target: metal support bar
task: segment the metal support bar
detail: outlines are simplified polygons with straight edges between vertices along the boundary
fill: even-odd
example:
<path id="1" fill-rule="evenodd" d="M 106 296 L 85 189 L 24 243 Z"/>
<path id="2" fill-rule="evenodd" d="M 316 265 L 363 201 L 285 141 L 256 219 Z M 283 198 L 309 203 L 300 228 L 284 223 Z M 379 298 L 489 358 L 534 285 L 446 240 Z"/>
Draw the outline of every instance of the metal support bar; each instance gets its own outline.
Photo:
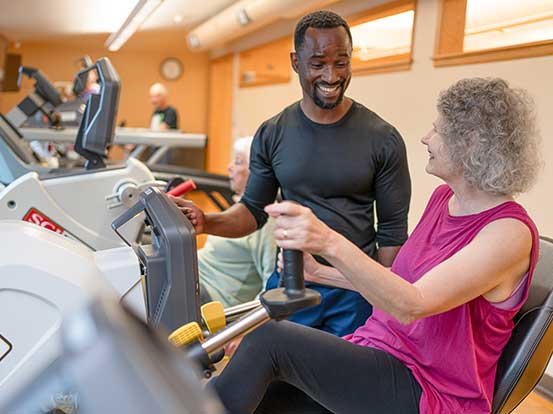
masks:
<path id="1" fill-rule="evenodd" d="M 215 335 L 207 339 L 202 345 L 202 347 L 208 355 L 222 348 L 226 344 L 237 337 L 244 335 L 271 319 L 267 311 L 264 307 L 261 307 L 252 311 L 235 323 L 220 331 Z"/>
<path id="2" fill-rule="evenodd" d="M 147 161 L 148 163 L 152 163 L 154 164 L 158 162 L 166 155 L 170 148 L 171 147 L 165 146 L 159 146 L 161 147 L 157 147 Z"/>
<path id="3" fill-rule="evenodd" d="M 240 316 L 247 312 L 248 312 L 262 305 L 259 300 L 253 300 L 248 302 L 247 302 L 231 307 L 225 309 L 224 312 L 225 318 L 227 321 L 227 323 L 232 320 L 236 319 Z"/>

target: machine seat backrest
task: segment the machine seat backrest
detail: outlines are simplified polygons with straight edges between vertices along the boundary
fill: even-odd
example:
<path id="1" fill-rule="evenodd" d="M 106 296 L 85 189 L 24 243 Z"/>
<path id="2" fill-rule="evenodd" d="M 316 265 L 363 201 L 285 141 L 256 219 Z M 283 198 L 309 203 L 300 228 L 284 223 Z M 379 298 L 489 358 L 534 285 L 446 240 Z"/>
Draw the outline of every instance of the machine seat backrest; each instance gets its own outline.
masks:
<path id="1" fill-rule="evenodd" d="M 536 386 L 544 373 L 553 351 L 553 327 L 551 323 L 553 319 L 553 240 L 545 237 L 540 237 L 540 256 L 532 280 L 527 301 L 515 318 L 515 326 L 512 335 L 503 352 L 498 364 L 492 414 L 507 414 L 512 412 Z"/>

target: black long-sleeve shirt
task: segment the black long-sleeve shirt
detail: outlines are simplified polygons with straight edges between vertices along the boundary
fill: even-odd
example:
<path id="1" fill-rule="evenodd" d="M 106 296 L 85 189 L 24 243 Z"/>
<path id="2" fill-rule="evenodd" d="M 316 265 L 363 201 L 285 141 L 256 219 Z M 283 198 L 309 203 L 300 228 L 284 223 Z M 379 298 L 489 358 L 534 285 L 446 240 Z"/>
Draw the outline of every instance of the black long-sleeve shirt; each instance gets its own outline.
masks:
<path id="1" fill-rule="evenodd" d="M 376 256 L 377 246 L 398 246 L 403 244 L 407 237 L 407 218 L 411 193 L 411 185 L 404 142 L 396 129 L 361 104 L 354 102 L 348 112 L 334 124 L 317 124 L 305 116 L 298 101 L 262 124 L 256 133 L 252 145 L 250 163 L 250 173 L 245 193 L 240 200 L 253 214 L 260 228 L 268 218 L 263 208 L 275 200 L 279 186 L 284 200 L 292 200 L 311 209 L 315 215 L 331 228 L 344 236 L 372 257 Z M 378 232 L 374 229 L 374 205 L 375 201 L 378 220 Z"/>

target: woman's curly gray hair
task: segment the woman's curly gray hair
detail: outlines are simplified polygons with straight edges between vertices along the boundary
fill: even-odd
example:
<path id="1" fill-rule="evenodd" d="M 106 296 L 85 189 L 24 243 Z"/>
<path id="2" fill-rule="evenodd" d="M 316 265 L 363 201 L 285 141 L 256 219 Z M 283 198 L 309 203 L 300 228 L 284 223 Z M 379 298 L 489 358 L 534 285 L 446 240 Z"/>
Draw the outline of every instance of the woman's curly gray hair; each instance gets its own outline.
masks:
<path id="1" fill-rule="evenodd" d="M 437 107 L 442 121 L 438 131 L 442 136 L 452 161 L 462 174 L 467 182 L 484 191 L 496 194 L 513 195 L 527 191 L 534 182 L 541 164 L 538 149 L 539 139 L 536 128 L 533 102 L 525 90 L 510 88 L 505 80 L 497 78 L 472 78 L 460 80 L 439 94 Z"/>

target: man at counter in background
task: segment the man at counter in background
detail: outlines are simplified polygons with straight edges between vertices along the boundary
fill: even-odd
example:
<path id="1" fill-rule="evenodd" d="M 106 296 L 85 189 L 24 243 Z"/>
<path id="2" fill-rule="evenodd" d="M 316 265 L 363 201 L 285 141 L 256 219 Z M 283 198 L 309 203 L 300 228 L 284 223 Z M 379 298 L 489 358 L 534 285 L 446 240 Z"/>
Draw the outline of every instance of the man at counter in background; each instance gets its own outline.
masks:
<path id="1" fill-rule="evenodd" d="M 174 108 L 168 104 L 168 90 L 162 83 L 156 83 L 151 86 L 149 91 L 150 101 L 154 109 L 151 119 L 150 128 L 153 130 L 159 130 L 178 129 L 178 115 L 175 108 Z"/>
<path id="2" fill-rule="evenodd" d="M 162 83 L 154 83 L 149 90 L 149 98 L 154 110 L 151 117 L 149 129 L 156 131 L 166 131 L 172 129 L 178 129 L 178 115 L 176 109 L 168 104 L 168 90 Z M 170 149 L 164 156 L 164 158 L 158 161 L 165 164 L 180 164 L 173 161 L 175 149 Z M 124 155 L 117 157 L 124 159 L 128 157 L 131 152 L 135 149 L 136 144 L 127 144 L 123 146 L 124 150 Z M 152 146 L 141 153 L 140 159 L 145 160 L 152 154 L 156 147 Z"/>

